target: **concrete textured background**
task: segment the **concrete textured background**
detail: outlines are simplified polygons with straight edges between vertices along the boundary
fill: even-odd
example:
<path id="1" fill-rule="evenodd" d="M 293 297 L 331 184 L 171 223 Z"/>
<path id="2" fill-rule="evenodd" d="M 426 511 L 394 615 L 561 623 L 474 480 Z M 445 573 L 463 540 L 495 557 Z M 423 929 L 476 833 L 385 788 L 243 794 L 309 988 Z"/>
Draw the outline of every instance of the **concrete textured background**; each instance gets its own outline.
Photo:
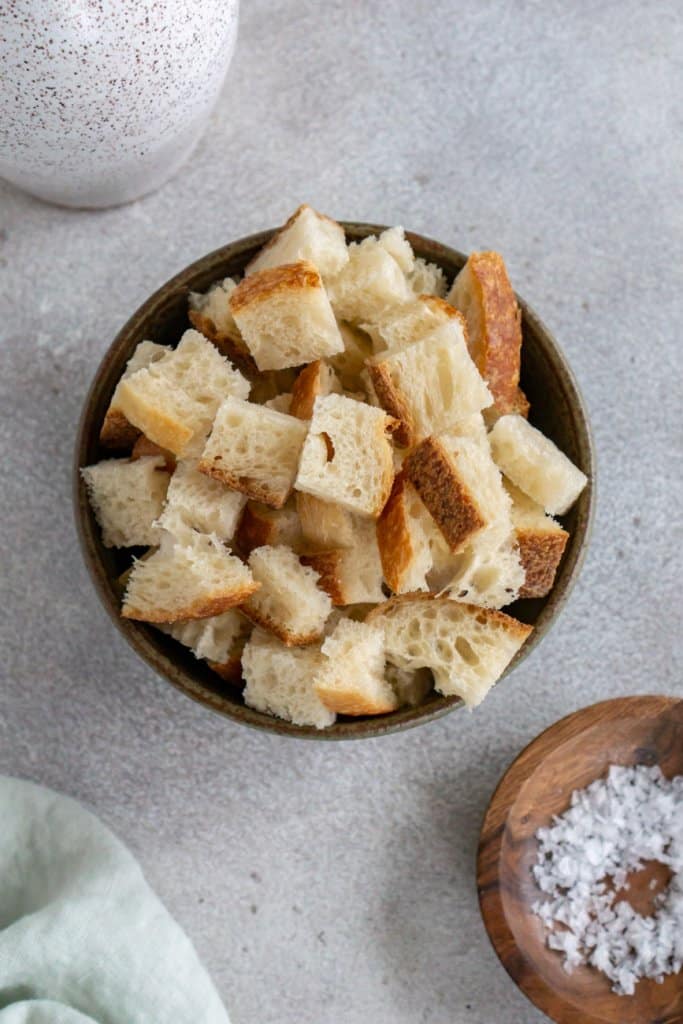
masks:
<path id="1" fill-rule="evenodd" d="M 55 210 L 0 184 L 0 439 L 2 454 L 0 573 L 0 770 L 42 782 L 83 800 L 132 847 L 152 884 L 194 940 L 237 1024 L 533 1023 L 543 1019 L 512 985 L 488 945 L 475 900 L 474 858 L 480 821 L 497 779 L 520 748 L 553 720 L 599 699 L 623 694 L 681 692 L 681 269 L 683 262 L 681 18 L 675 2 L 503 2 L 253 0 L 245 5 L 237 53 L 209 132 L 185 169 L 157 194 L 124 208 L 96 213 Z M 119 326 L 148 293 L 189 261 L 231 239 L 279 222 L 303 199 L 340 218 L 399 223 L 462 248 L 496 247 L 505 254 L 514 284 L 555 331 L 579 378 L 591 410 L 599 457 L 599 507 L 591 554 L 569 606 L 542 647 L 471 716 L 461 713 L 406 734 L 347 746 L 287 741 L 241 729 L 195 706 L 139 663 L 99 608 L 76 546 L 70 501 L 72 443 L 82 400 L 101 356 Z"/>

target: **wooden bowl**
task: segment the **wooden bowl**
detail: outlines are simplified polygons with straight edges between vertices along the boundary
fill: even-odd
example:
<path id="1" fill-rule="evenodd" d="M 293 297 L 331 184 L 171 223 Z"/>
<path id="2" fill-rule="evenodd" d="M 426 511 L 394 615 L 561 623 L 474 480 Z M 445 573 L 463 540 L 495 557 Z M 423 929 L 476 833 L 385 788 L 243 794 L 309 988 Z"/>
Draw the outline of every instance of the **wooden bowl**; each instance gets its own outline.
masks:
<path id="1" fill-rule="evenodd" d="M 242 723 L 281 734 L 319 739 L 362 738 L 400 730 L 431 720 L 461 706 L 459 698 L 430 695 L 420 707 L 402 709 L 385 716 L 341 719 L 327 730 L 296 726 L 244 706 L 238 689 L 231 688 L 185 648 L 151 626 L 121 618 L 116 579 L 129 564 L 130 555 L 104 548 L 78 470 L 108 455 L 97 440 L 104 414 L 126 363 L 139 342 L 147 338 L 163 344 L 175 344 L 189 324 L 187 317 L 188 291 L 205 291 L 214 281 L 241 273 L 247 262 L 274 233 L 266 231 L 232 243 L 196 261 L 157 290 L 126 323 L 105 354 L 86 399 L 77 437 L 74 472 L 75 517 L 84 557 L 98 593 L 115 624 L 138 654 L 170 683 L 209 708 Z M 550 436 L 589 477 L 589 485 L 563 521 L 571 535 L 552 592 L 546 599 L 520 601 L 506 610 L 536 627 L 508 669 L 517 665 L 540 641 L 565 603 L 585 556 L 593 510 L 595 461 L 587 414 L 572 373 L 552 335 L 521 298 L 523 341 L 521 383 L 531 402 L 531 421 Z M 415 234 L 406 233 L 417 254 L 441 266 L 450 281 L 467 260 L 462 253 Z M 344 224 L 348 240 L 358 240 L 385 229 L 380 225 Z"/>
<path id="2" fill-rule="evenodd" d="M 513 762 L 494 793 L 483 824 L 478 855 L 478 892 L 484 922 L 496 953 L 511 977 L 532 1002 L 558 1024 L 681 1024 L 683 1020 L 683 975 L 669 975 L 661 985 L 647 979 L 638 982 L 634 996 L 621 996 L 612 992 L 609 981 L 593 967 L 581 967 L 568 974 L 563 970 L 561 954 L 545 946 L 543 925 L 530 908 L 541 896 L 530 871 L 537 854 L 536 831 L 569 806 L 570 794 L 604 775 L 610 763 L 658 765 L 668 778 L 683 772 L 683 700 L 656 695 L 605 701 L 566 717 L 541 734 Z M 653 893 L 648 888 L 649 880 L 668 881 L 660 864 L 657 870 L 644 870 L 633 876 L 628 898 L 641 913 L 649 912 Z"/>

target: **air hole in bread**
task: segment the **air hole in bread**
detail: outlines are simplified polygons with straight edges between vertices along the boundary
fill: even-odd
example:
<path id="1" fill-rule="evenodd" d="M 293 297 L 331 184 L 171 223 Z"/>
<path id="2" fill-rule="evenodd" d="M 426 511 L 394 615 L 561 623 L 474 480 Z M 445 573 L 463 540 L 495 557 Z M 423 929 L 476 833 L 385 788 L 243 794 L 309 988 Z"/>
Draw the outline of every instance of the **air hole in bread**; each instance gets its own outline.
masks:
<path id="1" fill-rule="evenodd" d="M 325 445 L 327 462 L 331 462 L 334 458 L 335 454 L 335 448 L 332 440 L 330 436 L 327 432 L 323 431 L 320 435 Z"/>
<path id="2" fill-rule="evenodd" d="M 475 665 L 479 662 L 479 658 L 468 641 L 463 636 L 458 636 L 455 641 L 455 645 L 456 649 L 465 662 L 471 665 Z"/>

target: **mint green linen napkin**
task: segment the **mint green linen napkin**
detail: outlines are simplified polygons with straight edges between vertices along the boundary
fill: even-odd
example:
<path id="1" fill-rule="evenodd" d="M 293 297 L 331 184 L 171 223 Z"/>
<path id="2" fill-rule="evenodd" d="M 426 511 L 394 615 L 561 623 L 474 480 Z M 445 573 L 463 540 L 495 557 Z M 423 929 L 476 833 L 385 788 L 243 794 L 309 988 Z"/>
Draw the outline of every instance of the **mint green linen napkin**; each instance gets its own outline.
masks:
<path id="1" fill-rule="evenodd" d="M 148 886 L 136 861 L 122 843 L 96 818 L 72 800 L 29 782 L 0 777 L 0 1024 L 229 1024 L 228 1017 L 190 942 Z"/>

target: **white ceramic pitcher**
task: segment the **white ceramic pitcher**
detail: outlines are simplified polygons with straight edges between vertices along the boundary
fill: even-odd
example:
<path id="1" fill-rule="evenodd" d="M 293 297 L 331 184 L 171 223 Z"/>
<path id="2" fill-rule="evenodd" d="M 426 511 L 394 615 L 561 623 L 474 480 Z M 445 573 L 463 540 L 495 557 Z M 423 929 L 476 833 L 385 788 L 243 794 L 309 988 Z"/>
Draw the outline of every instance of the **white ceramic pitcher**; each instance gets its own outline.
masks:
<path id="1" fill-rule="evenodd" d="M 157 188 L 179 168 L 200 138 L 221 88 L 233 52 L 237 31 L 239 0 L 4 0 L 0 5 L 0 177 L 45 200 L 70 206 L 101 207 L 123 203 Z"/>

